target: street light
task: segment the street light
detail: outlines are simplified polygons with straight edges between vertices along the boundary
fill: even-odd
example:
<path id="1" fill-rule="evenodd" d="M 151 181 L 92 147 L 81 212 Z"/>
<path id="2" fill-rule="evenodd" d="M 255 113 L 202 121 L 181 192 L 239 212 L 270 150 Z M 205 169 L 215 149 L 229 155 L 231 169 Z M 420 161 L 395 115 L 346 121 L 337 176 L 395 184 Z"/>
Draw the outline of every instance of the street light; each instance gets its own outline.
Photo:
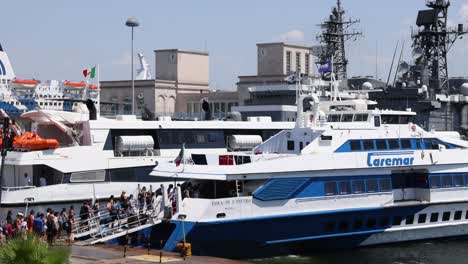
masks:
<path id="1" fill-rule="evenodd" d="M 134 28 L 139 26 L 139 22 L 136 18 L 132 17 L 128 18 L 125 24 L 126 26 L 131 27 L 131 68 L 132 88 L 132 115 L 135 115 L 135 96 L 134 77 L 134 68 L 133 70 L 134 64 L 134 38 Z"/>

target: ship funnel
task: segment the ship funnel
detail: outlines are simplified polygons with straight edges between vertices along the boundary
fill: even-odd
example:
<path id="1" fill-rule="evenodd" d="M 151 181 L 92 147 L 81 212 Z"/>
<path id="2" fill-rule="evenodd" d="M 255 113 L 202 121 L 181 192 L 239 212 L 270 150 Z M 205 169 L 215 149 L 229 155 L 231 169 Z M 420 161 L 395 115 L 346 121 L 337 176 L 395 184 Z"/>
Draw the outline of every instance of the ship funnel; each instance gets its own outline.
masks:
<path id="1" fill-rule="evenodd" d="M 5 79 L 10 80 L 15 78 L 15 75 L 9 59 L 7 54 L 0 45 L 0 79 Z"/>

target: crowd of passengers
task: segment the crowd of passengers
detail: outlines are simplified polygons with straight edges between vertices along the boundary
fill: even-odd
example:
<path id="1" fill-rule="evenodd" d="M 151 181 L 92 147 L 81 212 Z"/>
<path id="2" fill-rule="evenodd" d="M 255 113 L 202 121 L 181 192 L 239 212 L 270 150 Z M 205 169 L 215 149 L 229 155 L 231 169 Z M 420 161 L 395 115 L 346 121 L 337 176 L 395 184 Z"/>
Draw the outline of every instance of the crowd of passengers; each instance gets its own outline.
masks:
<path id="1" fill-rule="evenodd" d="M 72 228 L 75 217 L 75 210 L 73 206 L 70 206 L 70 209 L 63 208 L 61 212 L 55 211 L 50 208 L 47 208 L 46 213 L 38 212 L 36 214 L 35 210 L 31 210 L 28 216 L 25 217 L 23 213 L 19 212 L 17 213 L 15 219 L 12 210 L 8 210 L 5 222 L 0 226 L 1 240 L 8 240 L 28 233 L 36 235 L 42 239 L 47 241 L 49 245 L 55 245 L 56 241 L 64 237 L 67 244 L 71 245 Z"/>
<path id="2" fill-rule="evenodd" d="M 12 210 L 8 211 L 5 221 L 0 227 L 0 240 L 8 240 L 14 238 L 22 234 L 31 233 L 36 235 L 47 241 L 50 245 L 54 245 L 58 239 L 65 238 L 66 243 L 70 246 L 73 239 L 72 234 L 75 228 L 87 229 L 90 220 L 96 220 L 101 225 L 107 225 L 112 229 L 116 220 L 128 217 L 129 222 L 133 222 L 132 217 L 139 215 L 144 215 L 154 209 L 156 205 L 162 198 L 162 191 L 160 187 L 156 192 L 149 191 L 144 186 L 135 197 L 132 193 L 128 196 L 123 190 L 118 200 L 112 194 L 107 203 L 105 209 L 102 209 L 98 201 L 93 202 L 89 201 L 83 202 L 77 218 L 75 213 L 75 209 L 73 205 L 68 210 L 64 208 L 59 212 L 48 207 L 45 213 L 31 210 L 29 215 L 25 217 L 23 213 L 17 212 L 15 219 Z M 198 198 L 199 195 L 198 186 L 193 187 L 189 182 L 181 187 L 183 199 L 191 197 Z M 176 189 L 171 183 L 167 190 L 168 199 L 175 214 L 176 202 L 175 195 Z"/>
<path id="3" fill-rule="evenodd" d="M 107 225 L 111 230 L 115 225 L 117 220 L 128 218 L 127 225 L 126 227 L 139 221 L 146 221 L 145 216 L 153 211 L 162 199 L 162 189 L 160 188 L 155 191 L 149 191 L 146 187 L 142 187 L 135 198 L 134 194 L 127 195 L 126 191 L 122 191 L 120 196 L 117 200 L 112 194 L 109 198 L 104 210 L 99 210 L 100 206 L 98 200 L 92 205 L 88 202 L 84 202 L 80 209 L 79 218 L 79 226 L 85 230 L 89 225 L 89 221 L 92 220 L 99 223 L 100 226 Z M 182 198 L 194 197 L 198 197 L 198 188 L 193 188 L 191 184 L 189 183 L 177 187 L 181 187 L 182 194 Z M 169 184 L 167 191 L 167 195 L 170 205 L 173 209 L 173 213 L 175 213 L 176 207 L 176 202 L 175 195 L 176 189 L 173 184 Z M 138 216 L 138 221 L 136 216 Z"/>

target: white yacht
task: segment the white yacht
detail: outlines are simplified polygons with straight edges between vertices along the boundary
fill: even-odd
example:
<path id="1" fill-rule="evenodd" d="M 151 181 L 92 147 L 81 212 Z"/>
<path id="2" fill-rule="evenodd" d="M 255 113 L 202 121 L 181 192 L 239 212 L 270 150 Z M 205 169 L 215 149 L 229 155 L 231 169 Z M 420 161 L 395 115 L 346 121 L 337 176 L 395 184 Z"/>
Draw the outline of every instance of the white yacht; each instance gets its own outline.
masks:
<path id="1" fill-rule="evenodd" d="M 153 171 L 153 176 L 181 178 L 186 182 L 177 190 L 177 194 L 186 193 L 183 189 L 188 188 L 191 196 L 184 199 L 176 194 L 176 212 L 168 221 L 153 227 L 153 234 L 170 234 L 163 239 L 165 250 L 175 250 L 177 243 L 191 243 L 194 254 L 243 257 L 264 256 L 401 242 L 415 240 L 468 235 L 468 142 L 460 139 L 458 133 L 427 131 L 409 121 L 416 113 L 408 111 L 372 110 L 332 111 L 325 115 L 317 96 L 313 94 L 300 97 L 298 109 L 298 118 L 295 128 L 282 131 L 248 152 L 230 153 L 197 153 L 196 159 L 187 155 L 185 165 L 177 167 L 173 164 L 159 164 Z M 307 106 L 303 112 L 302 102 Z"/>

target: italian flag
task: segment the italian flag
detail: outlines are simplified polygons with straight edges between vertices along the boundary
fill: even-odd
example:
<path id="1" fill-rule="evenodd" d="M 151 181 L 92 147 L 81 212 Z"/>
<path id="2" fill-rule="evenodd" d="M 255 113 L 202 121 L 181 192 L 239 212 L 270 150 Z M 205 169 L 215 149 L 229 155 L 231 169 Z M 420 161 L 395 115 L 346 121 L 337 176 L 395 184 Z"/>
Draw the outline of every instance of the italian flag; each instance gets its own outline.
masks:
<path id="1" fill-rule="evenodd" d="M 185 142 L 184 144 L 183 142 L 182 147 L 178 155 L 174 161 L 176 165 L 177 168 L 183 161 L 184 157 L 185 146 Z"/>
<path id="2" fill-rule="evenodd" d="M 96 74 L 96 66 L 92 67 L 93 68 L 83 70 L 83 74 L 85 78 L 89 77 L 90 78 L 95 78 Z"/>

